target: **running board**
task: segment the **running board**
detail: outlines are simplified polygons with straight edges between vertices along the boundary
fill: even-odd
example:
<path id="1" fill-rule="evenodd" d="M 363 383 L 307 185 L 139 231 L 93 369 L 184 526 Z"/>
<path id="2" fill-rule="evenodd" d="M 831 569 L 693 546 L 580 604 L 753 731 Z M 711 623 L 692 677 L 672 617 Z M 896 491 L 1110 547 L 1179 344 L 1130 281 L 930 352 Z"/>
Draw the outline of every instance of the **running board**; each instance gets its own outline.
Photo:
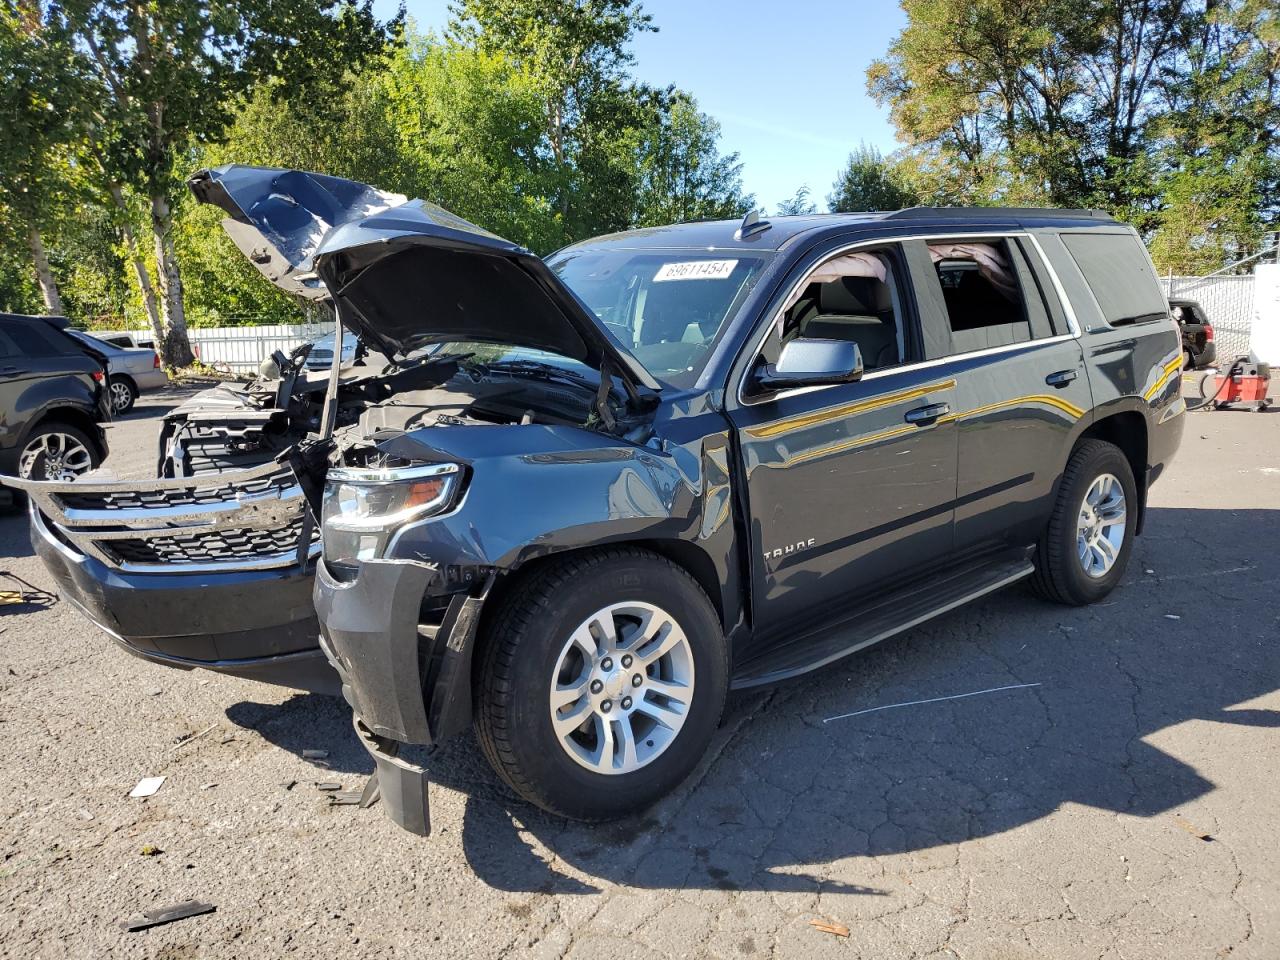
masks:
<path id="1" fill-rule="evenodd" d="M 1034 566 L 1028 558 L 1008 559 L 1007 554 L 1000 559 L 953 570 L 889 594 L 847 612 L 838 623 L 797 637 L 781 641 L 737 666 L 731 684 L 733 690 L 780 682 L 816 669 L 1020 580 L 1034 573 Z"/>

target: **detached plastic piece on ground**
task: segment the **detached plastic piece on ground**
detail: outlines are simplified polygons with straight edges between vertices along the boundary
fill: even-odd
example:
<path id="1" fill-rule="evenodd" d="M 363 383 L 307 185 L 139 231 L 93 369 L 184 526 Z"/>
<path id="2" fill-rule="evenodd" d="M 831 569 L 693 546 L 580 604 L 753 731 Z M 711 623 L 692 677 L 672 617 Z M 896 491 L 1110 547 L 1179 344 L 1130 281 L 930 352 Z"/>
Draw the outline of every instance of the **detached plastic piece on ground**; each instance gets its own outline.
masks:
<path id="1" fill-rule="evenodd" d="M 199 915 L 215 912 L 217 908 L 212 904 L 193 900 L 189 900 L 175 905 L 143 912 L 143 919 L 120 922 L 121 929 L 127 932 L 134 932 Z"/>

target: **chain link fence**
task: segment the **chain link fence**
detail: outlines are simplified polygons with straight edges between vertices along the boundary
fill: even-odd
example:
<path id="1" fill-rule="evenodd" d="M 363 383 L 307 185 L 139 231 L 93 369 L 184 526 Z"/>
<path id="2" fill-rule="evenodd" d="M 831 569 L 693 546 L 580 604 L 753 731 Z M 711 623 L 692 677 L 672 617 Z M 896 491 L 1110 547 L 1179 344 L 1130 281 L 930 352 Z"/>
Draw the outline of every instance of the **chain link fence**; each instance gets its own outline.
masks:
<path id="1" fill-rule="evenodd" d="M 1167 277 L 1162 280 L 1168 299 L 1189 299 L 1199 303 L 1213 327 L 1218 361 L 1224 363 L 1249 353 L 1251 332 L 1255 314 L 1255 277 L 1250 274 L 1201 277 Z"/>

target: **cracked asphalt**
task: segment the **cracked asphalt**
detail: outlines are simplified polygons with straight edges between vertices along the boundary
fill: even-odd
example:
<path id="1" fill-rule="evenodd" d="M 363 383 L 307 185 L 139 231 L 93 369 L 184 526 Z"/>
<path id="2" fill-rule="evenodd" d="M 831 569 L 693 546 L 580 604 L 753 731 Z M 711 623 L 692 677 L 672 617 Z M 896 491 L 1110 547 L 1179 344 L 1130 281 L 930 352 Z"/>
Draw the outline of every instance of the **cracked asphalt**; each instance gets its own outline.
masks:
<path id="1" fill-rule="evenodd" d="M 640 818 L 599 828 L 563 822 L 515 800 L 488 770 L 469 738 L 452 743 L 431 759 L 434 836 L 423 840 L 398 831 L 378 810 L 328 804 L 316 780 L 358 789 L 371 769 L 341 701 L 148 664 L 124 654 L 66 604 L 0 611 L 0 955 L 6 957 L 255 958 L 268 956 L 638 958 L 1107 958 L 1280 958 L 1280 414 L 1191 413 L 1179 457 L 1152 491 L 1150 514 L 1122 585 L 1104 604 L 1082 609 L 1048 606 L 1018 587 L 959 610 L 796 682 L 733 700 L 711 754 L 687 784 Z M 112 428 L 112 466 L 126 476 L 150 470 L 160 396 Z M 0 569 L 52 586 L 28 545 L 24 517 L 0 516 Z M 191 898 L 214 902 L 216 913 L 130 935 L 117 925 L 142 910 Z M 1023 684 L 1037 685 L 829 719 L 850 712 Z M 161 790 L 145 801 L 126 796 L 141 776 L 166 775 Z M 328 770 L 303 760 L 306 748 L 329 750 Z M 813 918 L 848 927 L 847 939 L 812 927 Z"/>

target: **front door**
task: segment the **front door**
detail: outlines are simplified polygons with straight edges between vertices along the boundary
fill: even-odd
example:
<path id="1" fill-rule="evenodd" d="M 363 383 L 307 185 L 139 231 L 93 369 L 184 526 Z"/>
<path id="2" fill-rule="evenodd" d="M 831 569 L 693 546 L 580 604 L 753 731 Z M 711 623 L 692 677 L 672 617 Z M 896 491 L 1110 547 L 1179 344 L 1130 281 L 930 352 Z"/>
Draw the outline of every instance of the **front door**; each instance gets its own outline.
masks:
<path id="1" fill-rule="evenodd" d="M 784 321 L 769 335 L 781 341 L 791 334 L 857 339 L 866 365 L 862 380 L 746 401 L 731 412 L 746 476 L 752 559 L 754 628 L 757 638 L 815 626 L 904 572 L 947 556 L 952 547 L 952 516 L 956 485 L 956 431 L 947 414 L 954 403 L 955 381 L 913 361 L 922 359 L 913 303 L 902 283 L 907 270 L 896 245 L 872 253 L 884 265 L 883 279 L 874 275 L 798 285 L 799 299 L 785 306 Z M 777 347 L 767 337 L 760 354 L 766 360 Z"/>

